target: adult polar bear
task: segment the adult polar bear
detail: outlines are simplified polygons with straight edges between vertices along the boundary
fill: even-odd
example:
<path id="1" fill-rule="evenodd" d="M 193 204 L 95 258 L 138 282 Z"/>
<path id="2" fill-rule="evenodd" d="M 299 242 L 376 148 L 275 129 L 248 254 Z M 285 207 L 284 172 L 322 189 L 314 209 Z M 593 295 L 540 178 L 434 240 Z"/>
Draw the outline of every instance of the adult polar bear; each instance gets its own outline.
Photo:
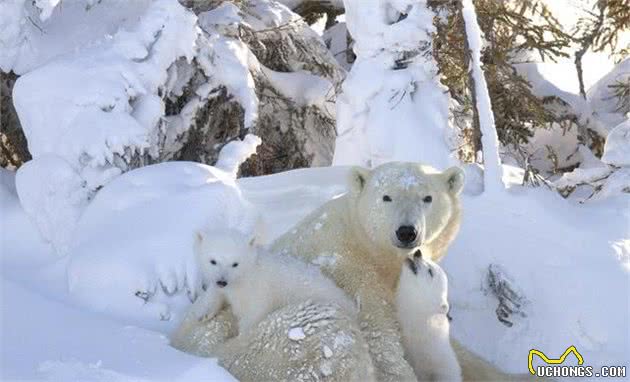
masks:
<path id="1" fill-rule="evenodd" d="M 441 173 L 431 168 L 412 163 L 392 162 L 370 170 L 355 167 L 351 170 L 349 192 L 324 204 L 274 243 L 272 250 L 294 256 L 317 265 L 341 288 L 358 302 L 360 335 L 348 319 L 326 307 L 310 306 L 310 316 L 318 318 L 317 310 L 326 311 L 326 330 L 313 333 L 306 347 L 313 347 L 297 353 L 295 365 L 311 370 L 313 380 L 325 379 L 338 380 L 361 379 L 371 375 L 371 364 L 365 359 L 371 359 L 374 367 L 374 376 L 379 381 L 416 380 L 412 370 L 405 360 L 394 306 L 395 290 L 403 261 L 421 246 L 424 254 L 437 261 L 444 256 L 459 227 L 460 211 L 458 196 L 463 187 L 464 177 L 462 170 L 454 167 Z M 242 380 L 270 377 L 277 379 L 278 375 L 255 375 L 256 370 L 263 372 L 271 368 L 277 370 L 278 362 L 276 352 L 265 352 L 260 349 L 285 349 L 291 341 L 285 338 L 292 325 L 271 317 L 260 324 L 260 333 L 253 333 L 246 343 L 229 341 L 218 354 L 221 363 L 233 374 Z M 213 354 L 208 350 L 230 333 L 229 314 L 224 314 L 200 327 L 180 327 L 172 339 L 175 346 L 194 353 Z M 455 347 L 462 368 L 464 380 L 506 380 L 506 376 L 455 343 Z M 324 344 L 334 342 L 341 331 L 349 337 L 348 346 L 339 348 L 335 357 L 323 357 L 343 360 L 326 368 L 329 373 L 322 373 L 321 363 L 325 361 L 321 355 Z M 287 307 L 274 315 L 300 314 L 299 308 Z M 353 374 L 359 369 L 363 374 Z"/>

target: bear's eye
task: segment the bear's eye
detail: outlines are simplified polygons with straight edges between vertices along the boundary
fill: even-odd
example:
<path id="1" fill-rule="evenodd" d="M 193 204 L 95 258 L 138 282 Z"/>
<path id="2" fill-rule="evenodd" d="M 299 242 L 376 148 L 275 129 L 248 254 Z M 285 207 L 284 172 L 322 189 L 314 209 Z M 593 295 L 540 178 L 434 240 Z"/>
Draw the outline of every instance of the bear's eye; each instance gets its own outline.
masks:
<path id="1" fill-rule="evenodd" d="M 210 259 L 210 263 L 213 265 L 216 265 L 218 263 L 213 259 L 211 261 Z"/>
<path id="2" fill-rule="evenodd" d="M 428 195 L 429 196 L 425 196 L 423 199 L 423 202 L 426 203 L 431 203 L 432 201 L 432 196 Z"/>
<path id="3" fill-rule="evenodd" d="M 392 200 L 390 196 L 388 195 L 384 195 L 382 199 L 385 202 L 391 202 Z"/>
<path id="4" fill-rule="evenodd" d="M 232 266 L 235 268 L 238 267 L 239 264 L 236 262 L 234 263 L 233 264 Z"/>

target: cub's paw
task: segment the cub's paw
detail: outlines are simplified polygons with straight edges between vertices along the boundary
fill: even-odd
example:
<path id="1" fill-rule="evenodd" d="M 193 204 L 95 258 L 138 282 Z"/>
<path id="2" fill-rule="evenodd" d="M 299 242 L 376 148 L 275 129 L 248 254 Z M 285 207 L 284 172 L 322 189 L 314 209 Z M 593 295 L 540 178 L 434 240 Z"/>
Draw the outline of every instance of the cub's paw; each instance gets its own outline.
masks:
<path id="1" fill-rule="evenodd" d="M 156 302 L 148 302 L 142 306 L 142 313 L 148 317 L 157 318 L 162 321 L 169 321 L 171 318 L 171 312 L 168 305 L 162 303 Z"/>

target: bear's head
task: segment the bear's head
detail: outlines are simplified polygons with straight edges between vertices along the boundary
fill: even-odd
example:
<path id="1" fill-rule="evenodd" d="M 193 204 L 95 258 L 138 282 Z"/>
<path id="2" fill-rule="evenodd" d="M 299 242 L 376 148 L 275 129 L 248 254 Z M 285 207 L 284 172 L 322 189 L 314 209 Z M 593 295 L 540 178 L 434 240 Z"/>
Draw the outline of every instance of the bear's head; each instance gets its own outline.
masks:
<path id="1" fill-rule="evenodd" d="M 256 241 L 257 237 L 251 237 L 235 230 L 226 229 L 211 232 L 199 231 L 195 233 L 194 250 L 203 276 L 204 282 L 208 287 L 224 288 L 238 283 L 255 271 L 256 261 L 260 248 Z"/>
<path id="2" fill-rule="evenodd" d="M 350 194 L 355 204 L 355 218 L 371 242 L 377 249 L 389 252 L 392 248 L 397 254 L 408 255 L 422 245 L 436 240 L 452 221 L 455 215 L 459 220 L 459 202 L 458 197 L 464 185 L 464 171 L 458 167 L 452 167 L 443 172 L 416 163 L 390 162 L 371 170 L 355 167 L 351 170 L 350 181 Z"/>

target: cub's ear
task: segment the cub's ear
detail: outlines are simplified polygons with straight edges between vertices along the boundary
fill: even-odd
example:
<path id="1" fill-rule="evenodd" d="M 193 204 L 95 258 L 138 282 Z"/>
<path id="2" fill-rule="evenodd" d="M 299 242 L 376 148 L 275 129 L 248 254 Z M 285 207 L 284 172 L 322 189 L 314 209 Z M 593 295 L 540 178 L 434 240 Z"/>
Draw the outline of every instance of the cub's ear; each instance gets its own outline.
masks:
<path id="1" fill-rule="evenodd" d="M 453 166 L 443 172 L 442 176 L 446 183 L 448 191 L 454 195 L 459 195 L 463 188 L 465 180 L 465 175 L 463 170 L 459 167 Z"/>
<path id="2" fill-rule="evenodd" d="M 349 185 L 350 191 L 356 193 L 360 193 L 364 189 L 370 170 L 357 166 L 355 166 L 350 169 L 349 180 Z"/>
<path id="3" fill-rule="evenodd" d="M 195 250 L 200 250 L 202 244 L 205 239 L 205 236 L 203 232 L 201 231 L 195 231 L 194 238 L 194 243 L 193 243 Z"/>
<path id="4" fill-rule="evenodd" d="M 201 255 L 202 249 L 202 244 L 204 240 L 204 234 L 200 231 L 195 231 L 194 235 L 193 246 L 193 252 L 197 255 Z"/>

